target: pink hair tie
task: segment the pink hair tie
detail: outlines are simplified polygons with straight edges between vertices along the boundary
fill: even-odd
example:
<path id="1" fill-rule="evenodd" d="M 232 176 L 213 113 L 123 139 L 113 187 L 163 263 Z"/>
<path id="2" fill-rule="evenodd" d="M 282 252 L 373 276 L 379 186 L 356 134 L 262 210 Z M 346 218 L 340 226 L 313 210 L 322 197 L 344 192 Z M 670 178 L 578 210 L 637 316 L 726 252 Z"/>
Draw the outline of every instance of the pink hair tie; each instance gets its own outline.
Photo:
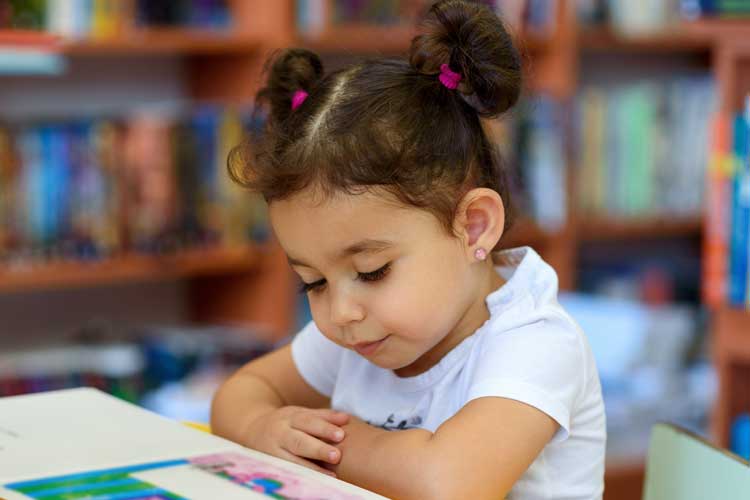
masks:
<path id="1" fill-rule="evenodd" d="M 297 90 L 294 94 L 292 100 L 292 110 L 296 110 L 305 100 L 309 95 L 306 91 L 302 90 Z"/>
<path id="2" fill-rule="evenodd" d="M 439 75 L 439 79 L 442 84 L 446 87 L 453 90 L 457 88 L 459 83 L 462 79 L 461 75 L 457 73 L 452 71 L 447 64 L 442 64 L 440 67 L 441 74 Z"/>

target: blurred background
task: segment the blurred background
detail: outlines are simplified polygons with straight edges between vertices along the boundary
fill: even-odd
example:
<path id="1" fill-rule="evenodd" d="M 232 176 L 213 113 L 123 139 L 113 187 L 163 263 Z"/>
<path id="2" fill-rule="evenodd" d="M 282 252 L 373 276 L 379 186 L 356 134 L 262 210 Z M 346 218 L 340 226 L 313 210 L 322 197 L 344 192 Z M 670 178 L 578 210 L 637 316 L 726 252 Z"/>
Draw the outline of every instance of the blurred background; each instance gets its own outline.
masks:
<path id="1" fill-rule="evenodd" d="M 250 114 L 266 56 L 276 47 L 303 46 L 320 52 L 328 71 L 366 55 L 405 53 L 427 0 L 0 0 L 0 396 L 91 385 L 180 420 L 208 421 L 209 401 L 219 382 L 240 365 L 285 342 L 310 316 L 282 253 L 271 237 L 262 200 L 233 186 L 224 172 L 226 155 L 246 131 L 262 125 L 263 116 Z M 608 414 L 607 500 L 640 498 L 650 427 L 657 421 L 677 422 L 746 458 L 750 457 L 750 163 L 750 0 L 485 0 L 505 18 L 523 54 L 528 86 L 520 104 L 492 127 L 510 169 L 521 220 L 505 239 L 505 246 L 532 245 L 557 269 L 563 290 L 560 300 L 586 331 L 598 362 Z"/>

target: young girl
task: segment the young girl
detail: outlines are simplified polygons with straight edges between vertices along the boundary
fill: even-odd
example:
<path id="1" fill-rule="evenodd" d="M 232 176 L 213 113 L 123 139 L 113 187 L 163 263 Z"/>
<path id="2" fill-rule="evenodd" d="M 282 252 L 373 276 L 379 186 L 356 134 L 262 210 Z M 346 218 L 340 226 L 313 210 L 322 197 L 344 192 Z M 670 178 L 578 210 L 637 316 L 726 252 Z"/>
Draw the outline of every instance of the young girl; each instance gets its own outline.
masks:
<path id="1" fill-rule="evenodd" d="M 556 273 L 530 247 L 494 252 L 511 221 L 509 197 L 501 163 L 481 121 L 498 117 L 515 104 L 521 89 L 520 58 L 500 20 L 484 6 L 451 0 L 434 4 L 425 21 L 423 34 L 413 41 L 408 59 L 374 59 L 325 75 L 319 57 L 306 50 L 286 50 L 272 60 L 268 84 L 257 97 L 270 103 L 270 115 L 264 133 L 233 153 L 229 163 L 234 177 L 265 196 L 273 229 L 309 299 L 313 320 L 286 346 L 245 366 L 221 387 L 211 408 L 214 432 L 252 448 L 335 476 L 396 499 L 590 499 L 602 497 L 605 442 L 605 418 L 597 370 L 584 334 L 558 303 Z"/>

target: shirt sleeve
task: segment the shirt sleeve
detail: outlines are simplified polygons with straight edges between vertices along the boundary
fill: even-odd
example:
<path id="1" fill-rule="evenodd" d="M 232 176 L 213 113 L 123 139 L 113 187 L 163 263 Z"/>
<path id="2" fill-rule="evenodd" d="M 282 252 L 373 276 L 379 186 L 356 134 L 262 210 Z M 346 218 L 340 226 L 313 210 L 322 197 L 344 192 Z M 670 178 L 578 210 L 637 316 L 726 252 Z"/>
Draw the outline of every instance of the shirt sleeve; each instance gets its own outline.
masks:
<path id="1" fill-rule="evenodd" d="M 300 374 L 307 383 L 320 393 L 330 398 L 333 393 L 342 357 L 345 349 L 326 338 L 319 330 L 312 320 L 296 335 L 291 344 L 291 351 L 293 360 Z"/>
<path id="2" fill-rule="evenodd" d="M 492 396 L 512 399 L 533 406 L 552 418 L 561 426 L 551 442 L 562 442 L 569 436 L 571 418 L 579 395 L 583 393 L 587 374 L 586 358 L 580 330 L 573 324 L 563 319 L 547 318 L 509 331 L 489 332 L 480 353 L 468 389 L 466 402 L 482 397 Z"/>

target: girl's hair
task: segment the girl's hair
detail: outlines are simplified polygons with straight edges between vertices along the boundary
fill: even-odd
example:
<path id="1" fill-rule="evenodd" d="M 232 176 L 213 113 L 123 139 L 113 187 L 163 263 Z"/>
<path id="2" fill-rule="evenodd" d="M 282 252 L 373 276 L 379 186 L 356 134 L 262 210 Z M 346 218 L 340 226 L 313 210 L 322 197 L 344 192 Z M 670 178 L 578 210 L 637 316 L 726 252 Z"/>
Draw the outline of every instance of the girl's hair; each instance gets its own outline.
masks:
<path id="1" fill-rule="evenodd" d="M 268 117 L 263 128 L 233 150 L 228 159 L 229 173 L 235 181 L 263 195 L 267 202 L 284 199 L 312 186 L 325 198 L 339 192 L 355 194 L 374 189 L 384 189 L 404 204 L 429 211 L 453 234 L 453 220 L 461 197 L 473 187 L 494 188 L 502 197 L 506 212 L 506 230 L 513 221 L 508 185 L 497 146 L 492 144 L 481 125 L 480 118 L 496 118 L 515 104 L 521 91 L 521 59 L 500 19 L 486 6 L 456 0 L 444 0 L 433 5 L 425 17 L 420 35 L 414 38 L 407 58 L 372 58 L 325 75 L 319 56 L 305 49 L 288 49 L 276 53 L 267 61 L 268 83 L 256 95 L 256 105 L 267 104 Z M 452 91 L 438 80 L 442 63 L 462 76 L 459 87 Z M 310 95 L 293 111 L 292 98 L 299 89 Z"/>

